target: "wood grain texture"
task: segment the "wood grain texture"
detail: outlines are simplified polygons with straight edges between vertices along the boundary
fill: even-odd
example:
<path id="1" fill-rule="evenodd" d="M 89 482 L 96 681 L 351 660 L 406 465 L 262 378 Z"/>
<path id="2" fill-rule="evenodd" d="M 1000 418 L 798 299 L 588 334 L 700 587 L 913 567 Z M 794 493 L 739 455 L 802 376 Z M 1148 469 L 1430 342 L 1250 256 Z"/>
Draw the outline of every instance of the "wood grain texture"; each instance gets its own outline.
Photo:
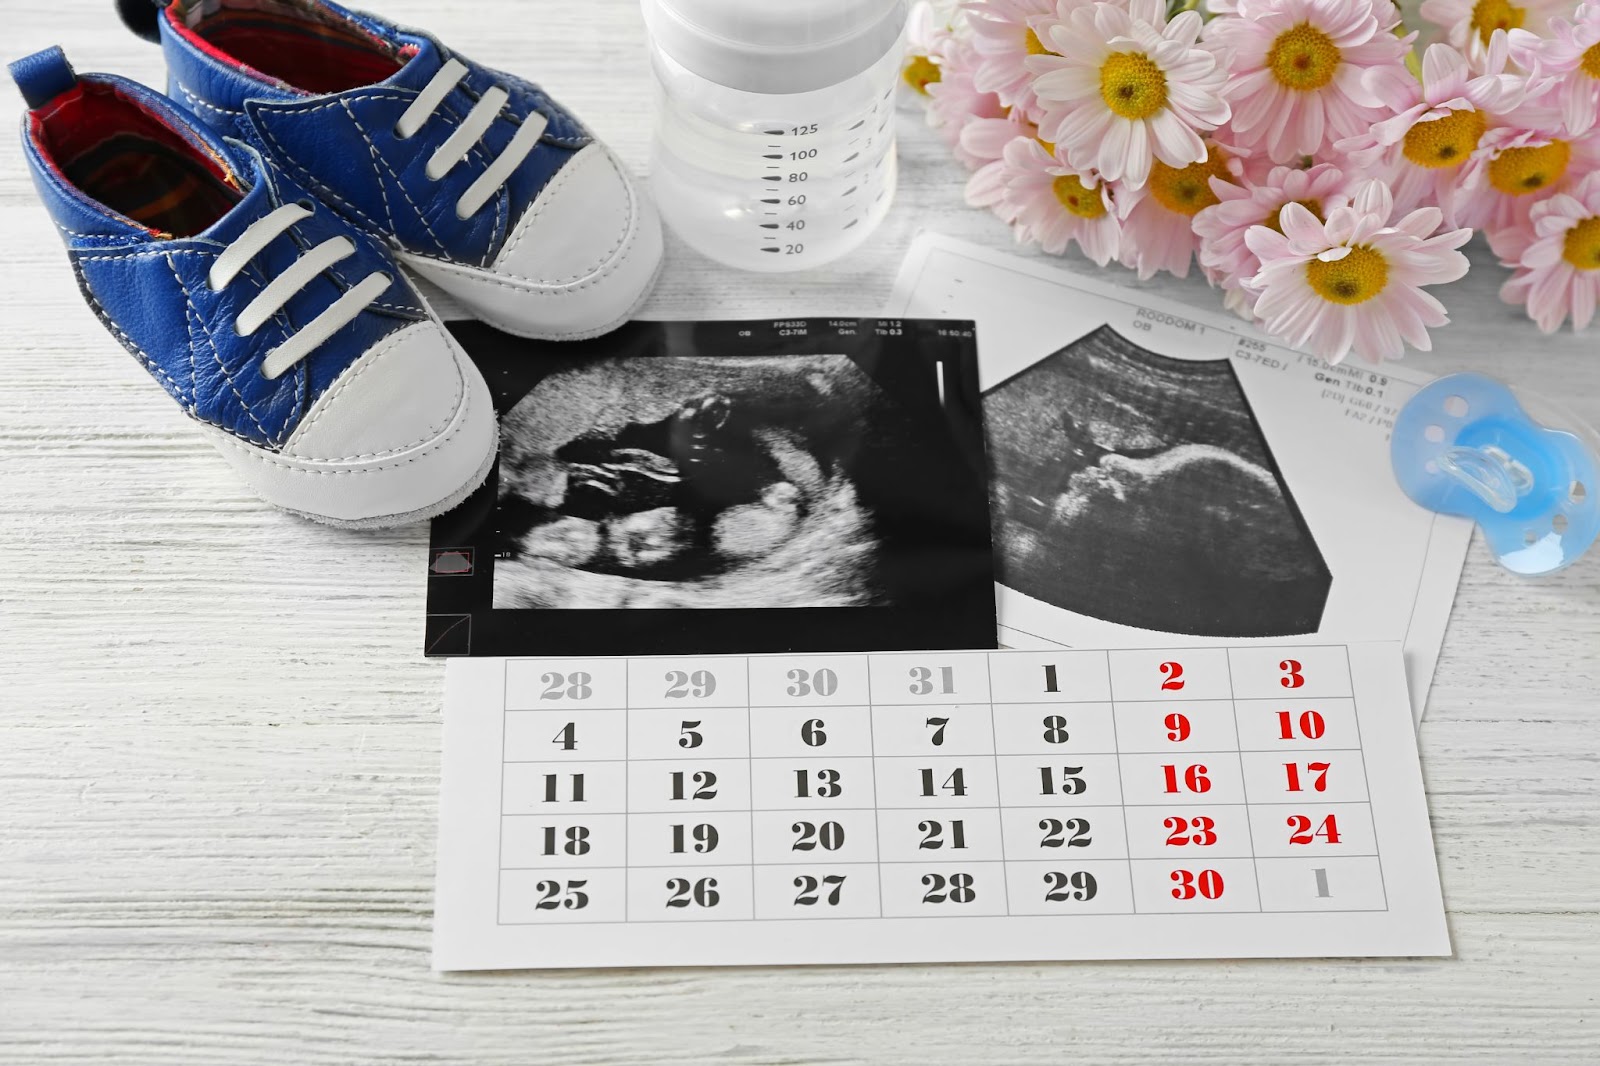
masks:
<path id="1" fill-rule="evenodd" d="M 1457 958 L 1439 961 L 1163 963 L 525 973 L 438 977 L 428 970 L 442 665 L 420 658 L 425 531 L 351 535 L 296 521 L 255 501 L 85 310 L 12 141 L 0 152 L 0 340 L 0 632 L 5 644 L 0 741 L 0 1060 L 22 1063 L 528 1063 L 947 1063 L 1375 1061 L 1594 1062 L 1600 970 L 1600 799 L 1595 692 L 1600 686 L 1600 558 L 1553 582 L 1520 582 L 1473 546 L 1420 738 Z M 386 15 L 426 27 L 480 60 L 531 75 L 574 108 L 639 171 L 647 166 L 650 102 L 642 33 L 634 0 L 368 0 Z M 736 276 L 671 243 L 671 264 L 646 314 L 663 317 L 874 313 L 910 240 L 920 226 L 999 245 L 1009 241 L 998 222 L 961 205 L 961 175 L 934 137 L 910 116 L 901 118 L 903 174 L 895 210 L 868 248 L 828 271 L 785 277 Z M 1503 275 L 1477 247 L 1475 274 L 1445 293 L 1456 321 L 1416 363 L 1429 370 L 1478 369 L 1559 398 L 1600 423 L 1600 334 L 1542 336 L 1494 295 Z M 114 70 L 159 85 L 160 56 L 116 25 L 107 0 L 3 1 L 7 59 L 61 41 L 80 70 Z M 1163 279 L 1146 287 L 1197 306 L 1217 305 L 1203 284 Z M 14 115 L 21 102 L 7 84 L 0 109 Z"/>

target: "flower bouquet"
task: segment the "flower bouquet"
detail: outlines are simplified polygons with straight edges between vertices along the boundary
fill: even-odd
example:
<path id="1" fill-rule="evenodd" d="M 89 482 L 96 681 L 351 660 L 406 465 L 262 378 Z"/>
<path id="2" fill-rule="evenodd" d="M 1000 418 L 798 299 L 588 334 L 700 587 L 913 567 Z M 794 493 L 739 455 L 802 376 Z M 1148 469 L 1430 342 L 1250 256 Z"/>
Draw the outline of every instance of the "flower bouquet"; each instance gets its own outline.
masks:
<path id="1" fill-rule="evenodd" d="M 1162 270 L 1183 278 L 1194 263 L 1234 311 L 1284 341 L 1335 362 L 1353 353 L 1372 362 L 1430 346 L 1428 329 L 1446 324 L 1445 306 L 1427 289 L 1462 278 L 1470 264 L 1459 250 L 1479 229 L 1510 274 L 1500 292 L 1545 331 L 1590 325 L 1600 296 L 1600 0 L 1425 0 L 1419 12 L 1444 38 L 1421 52 L 1389 0 L 973 0 L 958 6 L 920 3 L 912 24 L 913 53 L 904 75 L 956 157 L 972 171 L 965 198 L 1010 223 L 1018 239 L 1059 254 L 1072 244 L 1098 265 L 1117 261 L 1145 279 Z"/>

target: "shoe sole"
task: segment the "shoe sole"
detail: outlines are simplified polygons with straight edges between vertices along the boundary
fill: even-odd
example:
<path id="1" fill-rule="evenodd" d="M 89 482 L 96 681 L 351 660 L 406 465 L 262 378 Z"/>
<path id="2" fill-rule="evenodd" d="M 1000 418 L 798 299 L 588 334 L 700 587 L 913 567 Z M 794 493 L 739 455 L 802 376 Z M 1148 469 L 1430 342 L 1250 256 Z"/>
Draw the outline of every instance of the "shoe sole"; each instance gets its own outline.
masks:
<path id="1" fill-rule="evenodd" d="M 495 466 L 499 451 L 497 438 L 496 447 L 492 449 L 479 469 L 467 482 L 440 501 L 408 512 L 350 520 L 331 517 L 298 510 L 282 505 L 272 505 L 283 511 L 331 527 L 353 530 L 373 530 L 407 526 L 434 518 L 455 508 L 485 483 L 489 473 Z"/>

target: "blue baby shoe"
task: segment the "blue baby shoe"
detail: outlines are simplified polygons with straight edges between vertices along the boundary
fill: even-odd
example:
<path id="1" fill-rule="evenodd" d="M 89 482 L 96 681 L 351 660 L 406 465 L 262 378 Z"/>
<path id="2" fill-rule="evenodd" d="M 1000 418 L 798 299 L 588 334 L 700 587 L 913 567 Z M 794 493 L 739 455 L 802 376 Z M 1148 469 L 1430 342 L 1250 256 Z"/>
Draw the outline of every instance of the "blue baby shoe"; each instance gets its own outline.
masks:
<path id="1" fill-rule="evenodd" d="M 649 292 L 661 263 L 662 239 L 657 213 L 610 151 L 532 83 L 471 62 L 425 34 L 320 0 L 118 0 L 129 26 L 162 43 L 169 70 L 169 94 L 215 128 L 247 142 L 353 224 L 385 238 L 403 263 L 453 296 L 481 320 L 511 333 L 545 339 L 577 339 L 602 334 L 623 323 Z"/>
<path id="2" fill-rule="evenodd" d="M 250 486 L 270 503 L 331 524 L 359 527 L 402 524 L 447 510 L 484 480 L 498 440 L 491 399 L 482 377 L 415 293 L 383 245 L 322 205 L 290 177 L 276 172 L 251 148 L 225 141 L 159 94 L 119 77 L 74 72 L 58 47 L 12 63 L 10 70 L 29 107 L 23 119 L 23 148 L 40 196 L 63 237 L 79 288 L 99 319 L 173 397 Z"/>

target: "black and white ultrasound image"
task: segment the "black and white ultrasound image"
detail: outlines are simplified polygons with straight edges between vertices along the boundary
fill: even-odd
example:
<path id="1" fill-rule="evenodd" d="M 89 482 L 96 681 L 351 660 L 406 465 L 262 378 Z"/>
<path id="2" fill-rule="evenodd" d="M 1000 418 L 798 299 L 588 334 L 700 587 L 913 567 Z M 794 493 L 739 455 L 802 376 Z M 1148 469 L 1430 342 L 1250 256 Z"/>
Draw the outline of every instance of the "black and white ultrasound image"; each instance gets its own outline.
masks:
<path id="1" fill-rule="evenodd" d="M 451 326 L 495 389 L 502 416 L 501 453 L 490 485 L 434 525 L 428 645 L 429 654 L 593 654 L 994 646 L 993 571 L 974 345 L 963 323 L 862 322 L 640 323 L 579 346 L 518 340 L 472 323 Z"/>
<path id="2" fill-rule="evenodd" d="M 986 392 L 983 402 L 995 479 L 993 498 L 998 579 L 1003 585 L 1064 610 L 1140 629 L 1212 637 L 1273 637 L 1317 632 L 1331 586 L 1331 576 L 1227 360 L 1181 361 L 1149 351 L 1106 326 L 1094 331 Z"/>

